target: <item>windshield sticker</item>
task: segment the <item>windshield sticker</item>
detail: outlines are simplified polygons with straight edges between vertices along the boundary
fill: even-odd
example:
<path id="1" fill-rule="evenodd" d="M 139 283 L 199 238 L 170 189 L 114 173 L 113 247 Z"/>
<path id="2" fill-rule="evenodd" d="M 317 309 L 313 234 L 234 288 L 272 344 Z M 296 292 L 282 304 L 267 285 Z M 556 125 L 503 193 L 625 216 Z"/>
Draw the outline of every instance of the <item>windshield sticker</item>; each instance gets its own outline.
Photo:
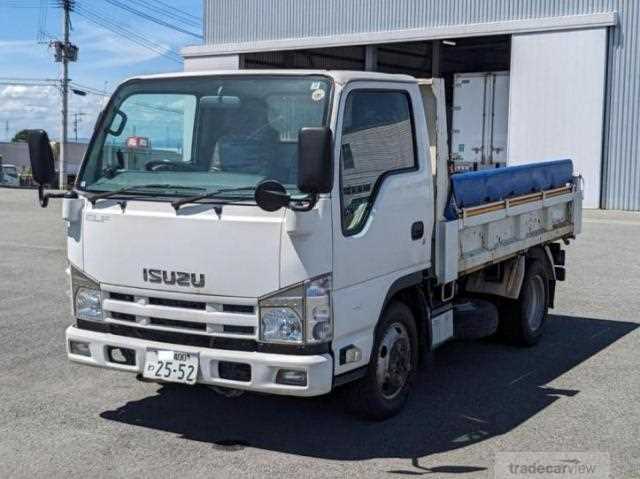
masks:
<path id="1" fill-rule="evenodd" d="M 315 89 L 312 94 L 312 98 L 315 102 L 319 102 L 323 100 L 324 99 L 326 94 L 324 90 L 320 89 Z"/>
<path id="2" fill-rule="evenodd" d="M 312 91 L 316 90 L 321 89 L 322 83 L 318 81 L 315 81 L 311 83 L 311 85 L 310 90 Z"/>

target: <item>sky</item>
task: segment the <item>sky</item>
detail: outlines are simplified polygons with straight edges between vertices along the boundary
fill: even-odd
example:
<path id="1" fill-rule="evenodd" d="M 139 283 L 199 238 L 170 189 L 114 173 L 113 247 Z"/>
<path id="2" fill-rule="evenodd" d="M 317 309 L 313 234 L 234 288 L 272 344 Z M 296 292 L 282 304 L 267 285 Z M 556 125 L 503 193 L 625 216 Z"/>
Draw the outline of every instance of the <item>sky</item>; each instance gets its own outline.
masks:
<path id="1" fill-rule="evenodd" d="M 79 47 L 79 61 L 70 65 L 70 79 L 78 85 L 89 87 L 93 90 L 111 92 L 124 80 L 134 75 L 177 71 L 183 70 L 182 62 L 162 55 L 174 56 L 183 46 L 201 44 L 201 39 L 157 24 L 127 10 L 133 8 L 171 24 L 201 35 L 202 0 L 76 0 L 77 12 L 71 14 L 72 28 L 70 41 Z M 62 37 L 62 16 L 56 0 L 0 0 L 0 141 L 9 141 L 17 131 L 27 128 L 44 128 L 52 139 L 60 139 L 61 99 L 58 88 L 50 86 L 5 85 L 7 79 L 60 79 L 62 64 L 54 62 L 54 50 L 48 47 L 49 40 Z M 78 138 L 83 139 L 89 138 L 98 114 L 107 99 L 103 96 L 91 94 L 84 96 L 70 94 L 69 141 L 75 140 L 74 119 L 78 118 Z M 180 15 L 193 24 L 182 24 L 166 13 L 166 5 L 170 5 L 191 16 Z M 125 28 L 135 33 L 122 36 L 90 21 L 87 17 L 112 26 Z M 129 40 L 135 34 L 153 42 L 152 50 Z"/>

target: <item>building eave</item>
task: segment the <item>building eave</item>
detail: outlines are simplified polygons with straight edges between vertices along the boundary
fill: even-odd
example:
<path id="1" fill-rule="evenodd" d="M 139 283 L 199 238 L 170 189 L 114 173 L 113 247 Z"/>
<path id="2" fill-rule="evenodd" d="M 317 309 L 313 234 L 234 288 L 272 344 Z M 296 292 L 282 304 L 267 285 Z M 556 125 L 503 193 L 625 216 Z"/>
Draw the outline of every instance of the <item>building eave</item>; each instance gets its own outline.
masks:
<path id="1" fill-rule="evenodd" d="M 193 58 L 210 56 L 235 55 L 246 53 L 335 47 L 387 43 L 393 43 L 494 35 L 527 33 L 532 32 L 611 27 L 617 25 L 617 13 L 613 11 L 602 13 L 548 17 L 459 25 L 452 25 L 424 28 L 394 30 L 289 39 L 281 39 L 184 47 L 181 52 L 185 58 Z"/>

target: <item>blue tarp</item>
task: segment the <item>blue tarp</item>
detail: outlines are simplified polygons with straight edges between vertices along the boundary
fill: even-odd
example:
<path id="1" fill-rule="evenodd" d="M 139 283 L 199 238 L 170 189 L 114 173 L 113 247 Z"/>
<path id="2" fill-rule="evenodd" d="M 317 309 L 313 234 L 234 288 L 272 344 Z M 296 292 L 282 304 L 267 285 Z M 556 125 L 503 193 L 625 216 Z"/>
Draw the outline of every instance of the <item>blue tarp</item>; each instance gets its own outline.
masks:
<path id="1" fill-rule="evenodd" d="M 445 212 L 445 216 L 449 221 L 458 218 L 457 211 L 461 209 L 504 200 L 509 198 L 561 187 L 573 181 L 573 165 L 571 160 L 558 160 L 524 165 L 455 174 L 451 176 L 451 197 Z"/>

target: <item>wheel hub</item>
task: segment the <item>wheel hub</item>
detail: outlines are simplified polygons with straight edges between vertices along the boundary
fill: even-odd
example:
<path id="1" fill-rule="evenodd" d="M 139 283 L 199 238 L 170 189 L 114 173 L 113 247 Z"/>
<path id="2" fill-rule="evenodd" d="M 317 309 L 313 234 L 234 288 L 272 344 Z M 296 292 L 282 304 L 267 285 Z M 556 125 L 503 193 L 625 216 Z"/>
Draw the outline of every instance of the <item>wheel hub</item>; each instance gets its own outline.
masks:
<path id="1" fill-rule="evenodd" d="M 377 373 L 378 384 L 384 397 L 388 399 L 392 399 L 398 395 L 403 388 L 412 369 L 411 360 L 411 346 L 408 333 L 406 327 L 400 323 L 394 323 L 387 330 L 382 340 L 378 349 L 378 375 Z"/>

